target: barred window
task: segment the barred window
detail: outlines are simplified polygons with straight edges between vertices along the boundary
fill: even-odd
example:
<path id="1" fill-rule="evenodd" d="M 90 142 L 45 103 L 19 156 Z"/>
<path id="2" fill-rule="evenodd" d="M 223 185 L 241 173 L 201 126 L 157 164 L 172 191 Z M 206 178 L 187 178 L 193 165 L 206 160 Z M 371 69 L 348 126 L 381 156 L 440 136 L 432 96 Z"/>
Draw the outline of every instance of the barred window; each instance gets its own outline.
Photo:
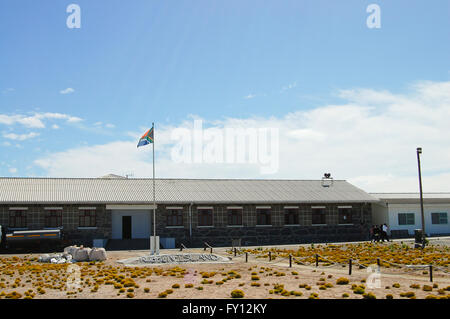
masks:
<path id="1" fill-rule="evenodd" d="M 415 214 L 413 213 L 399 213 L 398 216 L 398 225 L 415 225 Z"/>
<path id="2" fill-rule="evenodd" d="M 211 209 L 198 209 L 198 226 L 212 226 L 213 224 L 213 210 Z"/>
<path id="3" fill-rule="evenodd" d="M 167 226 L 183 226 L 183 210 L 181 209 L 169 209 L 167 215 Z"/>
<path id="4" fill-rule="evenodd" d="M 12 228 L 26 228 L 27 226 L 27 211 L 23 210 L 14 210 L 9 212 L 9 227 Z"/>
<path id="5" fill-rule="evenodd" d="M 238 226 L 242 225 L 242 221 L 243 211 L 242 209 L 228 209 L 228 225 L 233 226 Z"/>
<path id="6" fill-rule="evenodd" d="M 324 208 L 313 208 L 312 211 L 312 224 L 326 224 L 326 213 Z"/>
<path id="7" fill-rule="evenodd" d="M 351 224 L 352 222 L 352 209 L 350 208 L 338 208 L 339 222 L 339 224 Z"/>
<path id="8" fill-rule="evenodd" d="M 285 214 L 285 224 L 288 225 L 298 225 L 299 223 L 299 210 L 295 208 L 287 208 L 284 210 Z"/>
<path id="9" fill-rule="evenodd" d="M 256 209 L 257 219 L 257 225 L 271 225 L 271 210 L 269 209 Z"/>
<path id="10" fill-rule="evenodd" d="M 79 213 L 79 227 L 96 227 L 96 211 L 94 210 L 80 210 Z"/>
<path id="11" fill-rule="evenodd" d="M 61 227 L 62 225 L 62 210 L 46 210 L 45 215 L 45 227 L 50 228 Z"/>
<path id="12" fill-rule="evenodd" d="M 431 213 L 432 223 L 433 224 L 448 224 L 447 213 L 443 212 L 439 212 L 437 213 Z"/>

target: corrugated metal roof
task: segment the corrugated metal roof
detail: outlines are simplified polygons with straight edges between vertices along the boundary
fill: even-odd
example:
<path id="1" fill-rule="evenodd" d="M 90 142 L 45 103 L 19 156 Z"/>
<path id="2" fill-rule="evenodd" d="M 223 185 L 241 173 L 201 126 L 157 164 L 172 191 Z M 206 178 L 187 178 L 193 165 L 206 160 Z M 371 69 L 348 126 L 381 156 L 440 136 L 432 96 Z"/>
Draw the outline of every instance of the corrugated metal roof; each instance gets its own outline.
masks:
<path id="1" fill-rule="evenodd" d="M 417 193 L 371 193 L 369 194 L 373 196 L 382 199 L 419 199 L 421 194 Z M 450 199 L 450 192 L 439 192 L 435 193 L 423 193 L 423 198 L 432 199 Z"/>
<path id="2" fill-rule="evenodd" d="M 322 187 L 322 180 L 254 180 L 232 179 L 156 179 L 156 202 L 160 204 L 171 203 L 224 203 L 228 204 L 237 203 L 274 203 L 357 202 L 375 202 L 379 200 L 345 181 L 335 180 L 332 187 Z M 132 203 L 136 204 L 153 202 L 153 180 L 128 178 L 123 179 L 107 178 L 0 178 L 0 203 L 101 203 L 105 204 Z"/>
<path id="3" fill-rule="evenodd" d="M 420 193 L 415 193 L 371 193 L 369 194 L 381 200 L 389 202 L 412 202 L 417 203 L 420 199 Z M 429 193 L 423 193 L 423 197 L 424 201 L 431 202 L 450 202 L 450 192 L 434 192 Z"/>

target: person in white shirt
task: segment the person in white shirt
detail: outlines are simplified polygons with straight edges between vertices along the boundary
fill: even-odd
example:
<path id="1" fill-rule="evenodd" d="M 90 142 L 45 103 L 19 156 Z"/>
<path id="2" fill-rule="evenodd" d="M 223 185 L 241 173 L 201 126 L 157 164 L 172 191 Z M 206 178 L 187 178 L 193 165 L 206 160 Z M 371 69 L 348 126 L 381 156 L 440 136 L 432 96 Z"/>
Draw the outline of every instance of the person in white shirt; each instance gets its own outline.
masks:
<path id="1" fill-rule="evenodd" d="M 388 242 L 389 241 L 388 234 L 387 235 L 388 228 L 386 224 L 383 224 L 382 227 L 382 234 L 383 242 L 385 238 Z"/>

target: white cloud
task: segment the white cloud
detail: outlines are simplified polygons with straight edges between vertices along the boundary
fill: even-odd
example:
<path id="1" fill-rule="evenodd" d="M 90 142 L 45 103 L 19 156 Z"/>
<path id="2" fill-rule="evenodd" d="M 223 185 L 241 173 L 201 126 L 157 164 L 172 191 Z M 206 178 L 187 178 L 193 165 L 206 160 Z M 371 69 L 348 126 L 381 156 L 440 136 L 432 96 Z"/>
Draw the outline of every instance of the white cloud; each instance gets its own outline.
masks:
<path id="1" fill-rule="evenodd" d="M 57 124 L 53 124 L 52 127 L 52 129 L 59 129 L 60 128 Z"/>
<path id="2" fill-rule="evenodd" d="M 450 117 L 450 82 L 421 82 L 411 87 L 411 91 L 406 94 L 396 94 L 391 92 L 366 89 L 342 90 L 339 95 L 347 101 L 339 105 L 325 105 L 311 110 L 292 112 L 281 117 L 237 119 L 233 118 L 211 122 L 208 129 L 221 129 L 225 127 L 246 128 L 266 128 L 275 127 L 279 129 L 279 171 L 272 175 L 260 175 L 258 166 L 247 164 L 186 164 L 172 162 L 170 154 L 175 142 L 170 139 L 173 128 L 192 129 L 192 120 L 187 120 L 176 127 L 159 125 L 155 133 L 156 149 L 156 177 L 270 178 L 319 179 L 326 172 L 331 172 L 334 178 L 348 180 L 366 191 L 381 192 L 418 192 L 416 147 L 423 147 L 423 153 L 421 159 L 424 191 L 450 191 L 450 138 L 450 127 L 447 122 Z M 135 177 L 152 177 L 151 146 L 136 149 L 136 143 L 142 132 L 133 132 L 135 139 L 128 141 L 119 141 L 101 145 L 82 147 L 52 154 L 34 161 L 50 176 L 93 177 L 111 173 L 133 172 Z"/>
<path id="3" fill-rule="evenodd" d="M 17 172 L 17 168 L 9 168 L 8 171 L 12 174 L 18 173 Z"/>
<path id="4" fill-rule="evenodd" d="M 106 126 L 104 127 L 109 128 L 113 128 L 116 126 L 113 124 L 108 123 L 104 125 Z"/>
<path id="5" fill-rule="evenodd" d="M 69 87 L 69 88 L 64 89 L 60 91 L 60 94 L 70 94 L 74 92 L 75 91 L 74 89 Z"/>
<path id="6" fill-rule="evenodd" d="M 82 121 L 82 119 L 78 117 L 73 116 L 66 114 L 45 112 L 47 113 L 36 113 L 33 115 L 10 115 L 0 114 L 0 124 L 8 125 L 12 125 L 19 124 L 29 128 L 45 128 L 44 122 L 47 120 L 64 120 L 70 123 L 76 123 Z"/>
<path id="7" fill-rule="evenodd" d="M 254 94 L 248 94 L 248 95 L 243 98 L 246 99 L 251 99 L 257 96 Z"/>
<path id="8" fill-rule="evenodd" d="M 3 134 L 3 137 L 9 139 L 13 140 L 22 141 L 28 139 L 30 139 L 36 137 L 40 135 L 39 133 L 31 132 L 27 134 L 19 134 L 11 133 Z"/>

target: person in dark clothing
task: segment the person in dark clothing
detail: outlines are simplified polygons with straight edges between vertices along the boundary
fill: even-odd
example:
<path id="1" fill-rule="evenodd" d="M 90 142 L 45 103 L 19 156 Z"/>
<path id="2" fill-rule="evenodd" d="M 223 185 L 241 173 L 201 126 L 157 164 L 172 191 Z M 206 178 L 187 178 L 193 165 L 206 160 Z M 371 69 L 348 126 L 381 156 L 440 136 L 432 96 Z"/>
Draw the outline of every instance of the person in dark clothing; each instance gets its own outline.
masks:
<path id="1" fill-rule="evenodd" d="M 381 239 L 381 231 L 379 226 L 377 224 L 374 229 L 374 238 L 375 236 L 374 240 L 375 242 L 379 242 Z"/>

